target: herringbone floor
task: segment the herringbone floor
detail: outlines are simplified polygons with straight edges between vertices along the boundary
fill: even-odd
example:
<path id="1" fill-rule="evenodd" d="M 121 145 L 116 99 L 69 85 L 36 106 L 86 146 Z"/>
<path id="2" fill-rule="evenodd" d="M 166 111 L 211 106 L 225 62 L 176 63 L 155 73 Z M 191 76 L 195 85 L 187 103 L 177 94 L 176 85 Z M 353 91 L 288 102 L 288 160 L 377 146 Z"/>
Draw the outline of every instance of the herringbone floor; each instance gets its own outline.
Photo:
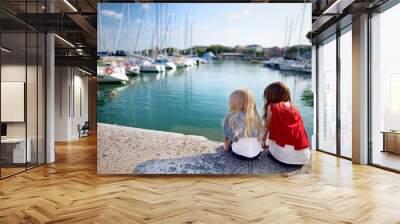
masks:
<path id="1" fill-rule="evenodd" d="M 143 177 L 123 176 L 96 176 L 96 143 L 94 138 L 87 138 L 83 140 L 66 144 L 57 144 L 57 162 L 51 165 L 43 166 L 19 175 L 0 181 L 0 223 L 158 223 L 318 223 L 400 223 L 400 175 L 381 170 L 373 167 L 353 165 L 348 161 L 320 153 L 314 153 L 312 173 L 299 175 L 286 178 L 279 176 L 260 177 L 234 176 L 215 177 L 211 176 L 188 176 L 184 177 L 172 176 Z"/>

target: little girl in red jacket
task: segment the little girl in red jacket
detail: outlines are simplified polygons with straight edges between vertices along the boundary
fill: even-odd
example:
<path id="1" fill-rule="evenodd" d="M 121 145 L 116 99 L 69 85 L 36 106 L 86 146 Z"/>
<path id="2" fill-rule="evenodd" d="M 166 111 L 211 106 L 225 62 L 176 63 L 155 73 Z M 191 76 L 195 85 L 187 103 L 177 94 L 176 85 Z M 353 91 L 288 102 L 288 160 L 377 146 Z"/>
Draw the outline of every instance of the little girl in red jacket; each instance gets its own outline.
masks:
<path id="1" fill-rule="evenodd" d="M 266 87 L 264 94 L 264 99 L 265 103 L 264 107 L 265 115 L 264 113 L 265 129 L 264 142 L 268 140 L 270 154 L 279 161 L 286 164 L 300 165 L 309 164 L 310 158 L 309 140 L 305 130 L 302 118 L 299 112 L 291 101 L 290 92 L 286 84 L 279 82 L 275 82 Z M 264 146 L 266 147 L 266 142 Z"/>

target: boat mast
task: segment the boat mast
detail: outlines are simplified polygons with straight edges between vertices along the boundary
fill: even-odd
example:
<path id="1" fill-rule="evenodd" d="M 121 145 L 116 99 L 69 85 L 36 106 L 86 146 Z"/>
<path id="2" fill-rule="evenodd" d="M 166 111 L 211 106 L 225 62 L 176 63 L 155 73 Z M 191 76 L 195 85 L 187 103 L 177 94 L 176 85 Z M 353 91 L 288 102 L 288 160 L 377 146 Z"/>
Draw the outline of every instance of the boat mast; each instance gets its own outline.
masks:
<path id="1" fill-rule="evenodd" d="M 299 30 L 299 37 L 298 42 L 300 46 L 301 44 L 301 40 L 303 29 L 304 16 L 306 7 L 306 3 L 303 3 L 303 7 L 301 16 L 301 20 Z M 299 57 L 299 50 L 297 47 L 297 52 L 296 59 L 300 58 Z"/>
<path id="2" fill-rule="evenodd" d="M 170 21 L 169 22 L 168 8 L 168 4 L 166 4 L 165 7 L 165 32 L 164 34 L 166 37 L 163 44 L 164 50 L 164 54 L 166 54 L 167 42 L 167 35 L 169 23 Z"/>
<path id="3" fill-rule="evenodd" d="M 141 20 L 140 18 L 139 25 L 136 38 L 135 40 L 134 51 L 135 52 L 137 51 L 137 47 L 140 35 L 142 24 L 144 18 L 145 12 L 145 8 L 143 8 L 142 11 Z"/>
<path id="4" fill-rule="evenodd" d="M 122 25 L 124 20 L 123 20 L 125 13 L 126 4 L 123 5 L 122 15 L 123 15 L 121 19 L 120 18 L 120 22 L 117 36 L 116 43 L 116 48 L 115 50 L 117 51 L 119 47 L 120 39 L 121 32 L 122 28 Z"/>
<path id="5" fill-rule="evenodd" d="M 189 33 L 188 28 L 189 30 L 188 25 L 188 16 L 186 13 L 186 18 L 184 38 L 184 46 L 185 52 L 187 55 L 188 41 L 188 31 Z"/>
<path id="6" fill-rule="evenodd" d="M 284 49 L 283 58 L 285 58 L 286 51 L 287 41 L 287 34 L 288 22 L 288 18 L 286 18 L 285 27 L 284 43 Z"/>
<path id="7" fill-rule="evenodd" d="M 190 49 L 190 55 L 193 55 L 193 48 L 192 50 L 193 46 L 193 22 L 191 22 L 190 25 L 190 47 L 189 45 Z"/>
<path id="8" fill-rule="evenodd" d="M 130 18 L 130 4 L 128 4 L 127 7 L 127 25 L 128 29 L 127 34 L 128 37 L 127 38 L 128 42 L 127 40 L 128 46 L 127 50 L 128 55 L 131 54 L 132 54 L 131 47 L 132 49 L 131 41 L 132 43 L 133 39 L 131 35 Z"/>

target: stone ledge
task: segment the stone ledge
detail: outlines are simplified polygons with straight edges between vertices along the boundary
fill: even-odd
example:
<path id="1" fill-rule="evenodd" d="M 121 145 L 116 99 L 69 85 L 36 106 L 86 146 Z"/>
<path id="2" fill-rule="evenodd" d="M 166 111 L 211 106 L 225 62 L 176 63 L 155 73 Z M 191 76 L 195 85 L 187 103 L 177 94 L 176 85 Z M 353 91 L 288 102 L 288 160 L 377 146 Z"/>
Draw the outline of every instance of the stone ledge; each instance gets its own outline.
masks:
<path id="1" fill-rule="evenodd" d="M 266 155 L 262 155 L 258 160 L 250 162 L 240 160 L 225 152 L 222 148 L 222 143 L 209 140 L 201 136 L 186 135 L 177 133 L 158 131 L 98 123 L 97 150 L 97 170 L 98 174 L 268 174 L 285 172 L 289 172 L 301 168 L 298 166 L 290 166 L 284 165 L 275 161 Z"/>

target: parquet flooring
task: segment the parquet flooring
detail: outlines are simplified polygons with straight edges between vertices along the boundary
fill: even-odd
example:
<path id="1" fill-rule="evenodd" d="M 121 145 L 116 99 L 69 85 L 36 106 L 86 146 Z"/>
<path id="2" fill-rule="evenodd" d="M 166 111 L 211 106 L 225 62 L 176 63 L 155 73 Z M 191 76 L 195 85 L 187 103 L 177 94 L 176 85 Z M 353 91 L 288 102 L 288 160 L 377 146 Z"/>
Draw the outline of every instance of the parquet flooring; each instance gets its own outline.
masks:
<path id="1" fill-rule="evenodd" d="M 265 177 L 253 176 L 116 176 L 97 176 L 96 171 L 96 142 L 94 136 L 74 142 L 56 144 L 56 163 L 40 167 L 7 179 L 0 181 L 0 223 L 174 223 L 331 223 L 400 223 L 400 175 L 368 166 L 353 165 L 351 162 L 318 152 L 314 152 L 312 174 L 295 175 L 287 178 L 278 175 Z"/>

